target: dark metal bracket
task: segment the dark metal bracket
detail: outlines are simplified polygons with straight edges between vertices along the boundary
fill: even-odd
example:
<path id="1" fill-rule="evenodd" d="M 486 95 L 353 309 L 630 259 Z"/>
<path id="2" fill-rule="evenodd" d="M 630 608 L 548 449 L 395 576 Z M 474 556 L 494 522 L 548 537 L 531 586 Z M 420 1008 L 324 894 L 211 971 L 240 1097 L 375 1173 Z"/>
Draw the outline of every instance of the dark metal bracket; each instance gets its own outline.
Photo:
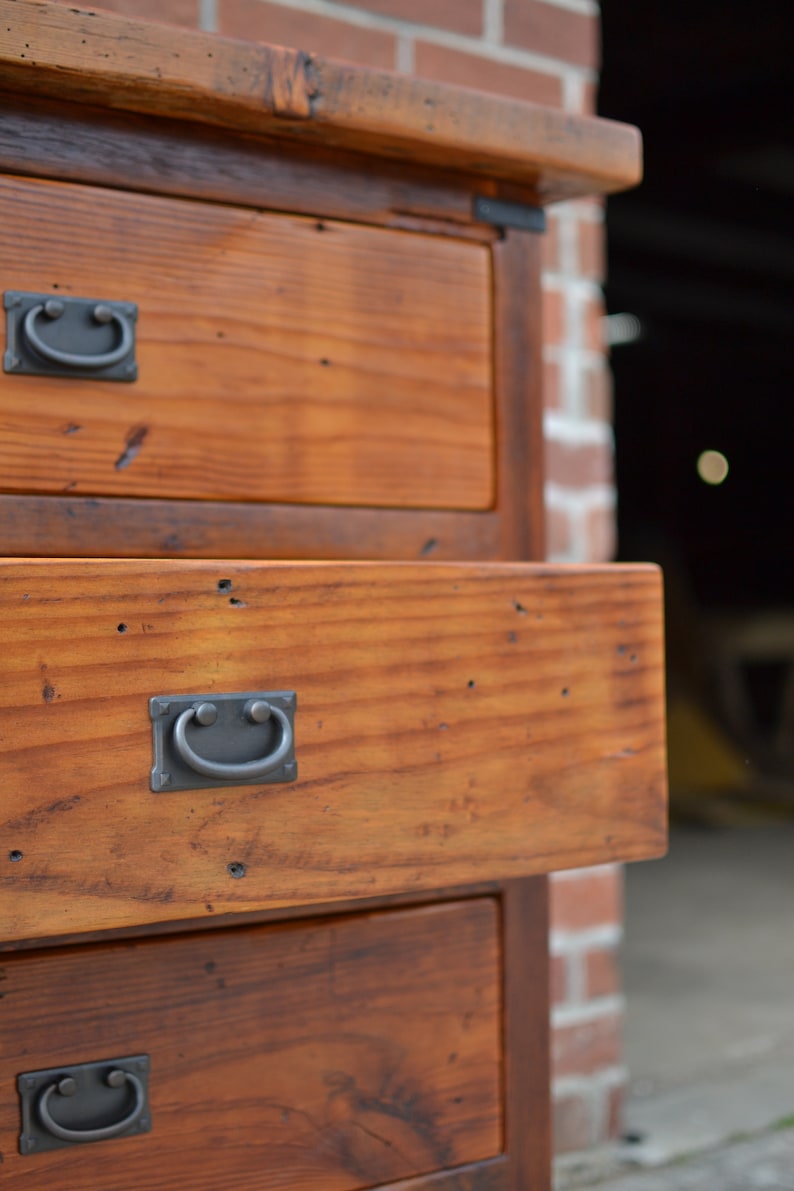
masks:
<path id="1" fill-rule="evenodd" d="M 290 691 L 155 696 L 148 702 L 152 721 L 154 758 L 151 773 L 151 788 L 154 792 L 290 782 L 297 778 L 294 738 L 296 694 Z"/>
<path id="2" fill-rule="evenodd" d="M 18 1148 L 21 1154 L 28 1155 L 99 1141 L 147 1133 L 152 1129 L 148 1098 L 149 1059 L 146 1054 L 28 1072 L 18 1075 L 17 1082 L 21 1105 L 21 1131 Z"/>
<path id="3" fill-rule="evenodd" d="M 473 216 L 476 221 L 487 223 L 500 227 L 504 227 L 541 233 L 546 231 L 546 216 L 544 210 L 530 205 L 482 196 L 475 196 L 473 202 Z"/>

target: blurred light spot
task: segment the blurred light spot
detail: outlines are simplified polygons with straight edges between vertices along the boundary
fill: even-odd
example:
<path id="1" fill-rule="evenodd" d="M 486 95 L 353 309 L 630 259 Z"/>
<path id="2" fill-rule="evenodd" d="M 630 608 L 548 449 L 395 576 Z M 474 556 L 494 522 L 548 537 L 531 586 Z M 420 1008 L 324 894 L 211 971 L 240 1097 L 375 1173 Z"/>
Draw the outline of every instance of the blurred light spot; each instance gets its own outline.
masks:
<path id="1" fill-rule="evenodd" d="M 697 462 L 697 470 L 701 480 L 710 485 L 721 485 L 727 477 L 729 470 L 729 465 L 726 456 L 717 450 L 705 450 L 699 456 Z"/>
<path id="2" fill-rule="evenodd" d="M 639 318 L 635 315 L 630 313 L 616 313 L 605 316 L 602 321 L 602 330 L 605 343 L 611 347 L 635 342 L 642 337 L 643 328 Z"/>

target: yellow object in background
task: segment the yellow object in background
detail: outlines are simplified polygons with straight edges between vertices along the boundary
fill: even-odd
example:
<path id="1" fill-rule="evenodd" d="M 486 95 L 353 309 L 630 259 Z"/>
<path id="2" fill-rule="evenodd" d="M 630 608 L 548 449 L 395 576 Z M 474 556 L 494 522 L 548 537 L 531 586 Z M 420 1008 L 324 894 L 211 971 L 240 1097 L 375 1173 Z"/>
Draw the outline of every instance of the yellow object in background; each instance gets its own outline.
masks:
<path id="1" fill-rule="evenodd" d="M 668 709 L 668 741 L 670 786 L 676 790 L 726 793 L 749 785 L 748 765 L 742 754 L 730 741 L 714 721 L 692 697 L 682 693 L 672 697 Z"/>

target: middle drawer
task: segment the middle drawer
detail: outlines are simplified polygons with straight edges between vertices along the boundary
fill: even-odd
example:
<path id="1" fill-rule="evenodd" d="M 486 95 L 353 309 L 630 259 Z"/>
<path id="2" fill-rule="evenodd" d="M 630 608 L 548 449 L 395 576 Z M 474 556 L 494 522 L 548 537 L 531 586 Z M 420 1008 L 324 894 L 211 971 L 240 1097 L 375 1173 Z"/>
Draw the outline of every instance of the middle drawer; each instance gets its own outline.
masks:
<path id="1" fill-rule="evenodd" d="M 0 723 L 2 941 L 6 941 L 431 889 L 658 853 L 664 847 L 664 754 L 660 581 L 655 567 L 571 569 L 521 564 L 297 564 L 71 560 L 8 560 L 0 566 Z M 296 781 L 150 789 L 153 752 L 150 698 L 294 691 Z M 212 750 L 217 726 L 187 725 L 196 754 L 224 759 L 224 739 Z"/>

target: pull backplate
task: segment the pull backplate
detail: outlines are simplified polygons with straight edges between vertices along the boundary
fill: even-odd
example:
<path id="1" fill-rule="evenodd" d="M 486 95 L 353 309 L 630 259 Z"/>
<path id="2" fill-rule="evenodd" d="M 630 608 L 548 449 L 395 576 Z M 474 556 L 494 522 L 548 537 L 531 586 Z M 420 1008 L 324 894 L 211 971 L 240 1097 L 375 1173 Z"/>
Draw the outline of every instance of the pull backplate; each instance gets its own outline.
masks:
<path id="1" fill-rule="evenodd" d="M 278 691 L 188 695 L 164 695 L 150 698 L 149 711 L 153 726 L 153 766 L 151 772 L 151 789 L 156 793 L 178 790 L 292 782 L 297 776 L 294 739 L 295 691 Z"/>
<path id="2" fill-rule="evenodd" d="M 81 298 L 52 293 L 44 294 L 7 290 L 2 297 L 6 313 L 6 347 L 3 363 L 5 372 L 21 375 L 36 375 L 132 382 L 138 377 L 135 357 L 135 326 L 139 309 L 131 302 Z"/>
<path id="3" fill-rule="evenodd" d="M 147 1133 L 152 1129 L 148 1099 L 149 1056 L 139 1055 L 26 1072 L 18 1076 L 17 1083 L 21 1105 L 20 1154 L 30 1155 L 86 1143 Z"/>

